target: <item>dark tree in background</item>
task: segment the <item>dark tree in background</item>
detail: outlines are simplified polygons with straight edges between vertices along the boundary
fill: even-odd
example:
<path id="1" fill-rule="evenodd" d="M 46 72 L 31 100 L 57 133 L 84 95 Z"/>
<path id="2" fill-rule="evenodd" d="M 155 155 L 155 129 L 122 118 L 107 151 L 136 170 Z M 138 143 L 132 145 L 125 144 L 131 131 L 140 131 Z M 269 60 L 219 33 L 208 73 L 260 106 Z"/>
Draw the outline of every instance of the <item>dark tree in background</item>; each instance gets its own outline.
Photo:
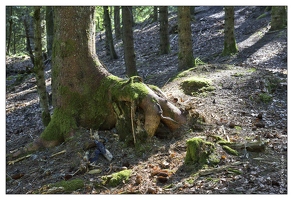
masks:
<path id="1" fill-rule="evenodd" d="M 287 16 L 286 7 L 284 6 L 272 6 L 271 17 L 271 26 L 270 31 L 282 29 L 287 26 Z"/>
<path id="2" fill-rule="evenodd" d="M 104 14 L 104 24 L 105 28 L 106 42 L 106 51 L 109 56 L 110 54 L 111 59 L 117 59 L 118 57 L 115 50 L 113 42 L 112 30 L 111 26 L 111 22 L 108 9 L 108 6 L 103 6 Z"/>
<path id="3" fill-rule="evenodd" d="M 51 117 L 50 117 L 48 95 L 46 89 L 44 73 L 44 67 L 42 53 L 42 36 L 41 17 L 40 12 L 41 8 L 40 6 L 36 6 L 35 8 L 34 6 L 34 32 L 35 30 L 34 37 L 34 42 L 35 46 L 34 51 L 35 55 L 34 56 L 34 71 L 36 78 L 37 89 L 40 101 L 40 106 L 42 110 L 42 121 L 45 127 L 49 124 Z"/>
<path id="4" fill-rule="evenodd" d="M 53 37 L 54 31 L 53 14 L 53 7 L 51 6 L 46 6 L 46 31 L 47 47 L 47 54 L 49 58 L 52 56 Z"/>
<path id="5" fill-rule="evenodd" d="M 170 51 L 169 35 L 168 32 L 168 7 L 166 6 L 160 6 L 159 8 L 159 12 L 160 30 L 160 54 L 168 54 Z"/>
<path id="6" fill-rule="evenodd" d="M 194 66 L 194 60 L 192 46 L 191 24 L 190 10 L 190 6 L 179 6 L 178 9 L 178 24 L 179 44 L 179 48 L 178 61 L 179 59 L 178 71 L 184 70 L 190 68 Z"/>
<path id="7" fill-rule="evenodd" d="M 121 39 L 121 31 L 120 16 L 120 6 L 114 6 L 114 19 L 115 35 L 116 39 L 119 40 Z"/>
<path id="8" fill-rule="evenodd" d="M 9 15 L 8 19 L 9 27 L 8 33 L 6 29 L 6 31 L 7 37 L 8 35 L 7 41 L 6 54 L 8 55 L 10 52 L 10 48 L 12 35 L 13 19 L 12 21 L 13 11 L 13 7 L 11 6 L 9 6 L 7 7 Z"/>
<path id="9" fill-rule="evenodd" d="M 153 18 L 152 22 L 156 22 L 158 19 L 158 6 L 154 6 L 153 9 Z"/>
<path id="10" fill-rule="evenodd" d="M 138 74 L 137 71 L 136 66 L 136 62 L 134 50 L 133 34 L 132 25 L 132 7 L 130 6 L 122 6 L 122 15 L 123 33 L 123 37 L 124 53 L 124 57 L 126 68 L 126 73 L 128 77 L 134 76 Z"/>
<path id="11" fill-rule="evenodd" d="M 232 6 L 225 6 L 225 16 L 224 35 L 224 48 L 222 54 L 223 56 L 234 54 L 238 52 L 238 50 L 235 37 L 234 22 L 234 7 Z"/>

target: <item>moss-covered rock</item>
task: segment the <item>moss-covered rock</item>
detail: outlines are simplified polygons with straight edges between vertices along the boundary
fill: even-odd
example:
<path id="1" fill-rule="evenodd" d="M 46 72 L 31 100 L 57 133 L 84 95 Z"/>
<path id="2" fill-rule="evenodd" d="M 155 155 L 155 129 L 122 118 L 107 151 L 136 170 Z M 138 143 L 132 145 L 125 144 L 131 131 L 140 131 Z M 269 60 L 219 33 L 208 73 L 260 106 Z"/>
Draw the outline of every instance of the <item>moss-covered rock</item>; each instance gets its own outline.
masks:
<path id="1" fill-rule="evenodd" d="M 62 187 L 64 188 L 64 192 L 67 193 L 72 193 L 74 191 L 84 187 L 84 181 L 80 179 L 72 179 L 74 180 L 69 180 L 67 181 L 63 180 L 59 182 L 55 183 L 50 186 L 55 187 Z"/>
<path id="2" fill-rule="evenodd" d="M 197 94 L 195 93 L 200 93 L 204 92 L 211 91 L 215 90 L 215 88 L 216 87 L 212 86 L 211 80 L 205 78 L 195 77 L 191 77 L 186 79 L 180 84 L 180 86 L 183 90 L 185 94 L 192 95 Z"/>
<path id="3" fill-rule="evenodd" d="M 185 163 L 188 164 L 198 164 L 199 166 L 212 162 L 216 161 L 214 153 L 215 147 L 213 143 L 205 141 L 203 139 L 196 137 L 193 138 L 188 140 L 187 141 L 187 151 L 185 159 Z"/>
<path id="4" fill-rule="evenodd" d="M 112 187 L 115 187 L 120 184 L 124 181 L 128 181 L 132 172 L 131 170 L 123 170 L 121 171 L 116 173 L 110 174 L 112 175 L 104 176 L 102 177 L 103 181 L 103 184 L 106 184 Z"/>

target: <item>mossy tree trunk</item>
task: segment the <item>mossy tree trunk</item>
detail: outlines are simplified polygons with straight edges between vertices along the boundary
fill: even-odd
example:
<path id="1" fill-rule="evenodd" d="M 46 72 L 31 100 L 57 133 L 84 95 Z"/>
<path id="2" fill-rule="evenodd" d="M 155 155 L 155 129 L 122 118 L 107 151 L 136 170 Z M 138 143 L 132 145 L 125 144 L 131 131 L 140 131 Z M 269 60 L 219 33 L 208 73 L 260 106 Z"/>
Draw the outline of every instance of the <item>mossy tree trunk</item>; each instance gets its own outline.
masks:
<path id="1" fill-rule="evenodd" d="M 49 59 L 52 55 L 52 51 L 53 39 L 54 30 L 53 15 L 53 7 L 51 6 L 46 6 L 46 30 L 47 48 L 47 52 Z"/>
<path id="2" fill-rule="evenodd" d="M 278 30 L 282 29 L 287 26 L 287 16 L 286 7 L 284 6 L 272 6 L 271 17 L 271 27 L 270 29 L 271 31 Z"/>
<path id="3" fill-rule="evenodd" d="M 120 6 L 114 6 L 114 19 L 115 35 L 117 40 L 120 40 L 121 38 L 121 30 L 120 15 Z"/>
<path id="4" fill-rule="evenodd" d="M 160 6 L 159 8 L 159 12 L 160 30 L 160 54 L 168 54 L 170 51 L 169 35 L 168 32 L 168 7 L 166 6 Z"/>
<path id="5" fill-rule="evenodd" d="M 106 35 L 106 49 L 109 49 L 109 52 L 111 59 L 117 59 L 118 57 L 115 50 L 113 42 L 112 30 L 111 26 L 111 22 L 108 9 L 108 6 L 103 6 L 104 14 L 104 23 Z"/>
<path id="6" fill-rule="evenodd" d="M 235 37 L 234 20 L 234 6 L 225 6 L 225 16 L 224 35 L 224 48 L 222 54 L 223 56 L 234 54 L 238 52 L 238 50 Z"/>
<path id="7" fill-rule="evenodd" d="M 34 71 L 36 78 L 37 85 L 37 89 L 39 96 L 40 101 L 40 105 L 42 109 L 42 121 L 45 127 L 49 124 L 51 117 L 50 118 L 49 105 L 48 96 L 47 94 L 45 81 L 44 72 L 44 67 L 42 55 L 42 36 L 41 19 L 42 21 L 40 14 L 41 7 L 40 6 L 36 6 L 35 8 L 34 6 L 34 32 L 35 30 L 34 37 L 35 50 L 34 63 Z"/>
<path id="8" fill-rule="evenodd" d="M 32 144 L 26 146 L 24 151 L 32 151 L 44 146 L 47 147 L 59 144 L 68 138 L 74 135 L 75 131 L 78 127 L 97 129 L 109 129 L 116 127 L 122 139 L 133 139 L 134 136 L 144 142 L 146 137 L 151 138 L 155 133 L 160 123 L 162 123 L 172 131 L 178 130 L 186 121 L 180 110 L 161 96 L 155 92 L 142 82 L 141 78 L 137 76 L 132 77 L 126 80 L 114 76 L 107 71 L 100 62 L 96 54 L 95 47 L 95 42 L 94 15 L 95 7 L 69 7 L 63 6 L 54 8 L 54 26 L 56 31 L 54 35 L 53 54 L 53 62 L 52 75 L 54 91 L 53 96 L 56 101 L 56 104 L 51 121 L 41 135 L 39 139 Z M 126 133 L 129 135 L 122 135 Z"/>
<path id="9" fill-rule="evenodd" d="M 124 57 L 126 68 L 126 73 L 128 76 L 129 77 L 137 75 L 136 62 L 134 50 L 133 34 L 132 25 L 133 21 L 132 16 L 132 7 L 130 6 L 122 6 L 122 13 L 123 33 L 123 37 L 124 53 Z"/>
<path id="10" fill-rule="evenodd" d="M 179 6 L 178 9 L 178 21 L 179 41 L 179 48 L 178 61 L 179 59 L 178 71 L 184 70 L 190 68 L 194 66 L 194 60 L 192 46 L 191 26 L 190 13 L 190 7 L 186 6 Z"/>

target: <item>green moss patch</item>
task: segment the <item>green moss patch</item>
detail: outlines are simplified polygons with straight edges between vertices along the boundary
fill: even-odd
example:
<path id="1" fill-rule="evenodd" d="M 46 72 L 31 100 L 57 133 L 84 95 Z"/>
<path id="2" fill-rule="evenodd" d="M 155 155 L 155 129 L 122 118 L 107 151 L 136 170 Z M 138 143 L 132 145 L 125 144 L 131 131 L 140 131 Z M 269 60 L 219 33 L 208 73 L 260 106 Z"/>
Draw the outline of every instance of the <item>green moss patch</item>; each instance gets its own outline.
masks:
<path id="1" fill-rule="evenodd" d="M 104 184 L 106 184 L 112 187 L 116 187 L 117 186 L 125 181 L 128 181 L 131 175 L 132 171 L 130 170 L 123 170 L 121 171 L 116 173 L 110 174 L 112 175 L 104 176 L 102 177 L 103 183 Z"/>
<path id="2" fill-rule="evenodd" d="M 194 77 L 190 77 L 181 82 L 180 86 L 183 90 L 185 94 L 192 95 L 194 95 L 198 93 L 202 93 L 204 92 L 216 90 L 215 89 L 214 85 L 213 87 L 210 80 L 205 78 Z"/>
<path id="3" fill-rule="evenodd" d="M 228 154 L 238 156 L 238 151 L 235 150 L 226 145 L 224 145 L 222 146 L 223 150 L 225 150 Z"/>
<path id="4" fill-rule="evenodd" d="M 187 151 L 185 159 L 185 163 L 188 164 L 197 164 L 200 166 L 204 165 L 205 164 L 210 163 L 210 161 L 216 161 L 215 156 L 213 153 L 215 151 L 215 147 L 213 143 L 205 141 L 203 139 L 197 137 L 187 140 Z"/>
<path id="5" fill-rule="evenodd" d="M 72 179 L 74 180 L 69 180 L 67 181 L 63 180 L 59 182 L 55 183 L 50 186 L 55 187 L 63 187 L 65 192 L 68 193 L 72 193 L 74 191 L 84 187 L 84 183 L 83 180 L 79 179 Z"/>

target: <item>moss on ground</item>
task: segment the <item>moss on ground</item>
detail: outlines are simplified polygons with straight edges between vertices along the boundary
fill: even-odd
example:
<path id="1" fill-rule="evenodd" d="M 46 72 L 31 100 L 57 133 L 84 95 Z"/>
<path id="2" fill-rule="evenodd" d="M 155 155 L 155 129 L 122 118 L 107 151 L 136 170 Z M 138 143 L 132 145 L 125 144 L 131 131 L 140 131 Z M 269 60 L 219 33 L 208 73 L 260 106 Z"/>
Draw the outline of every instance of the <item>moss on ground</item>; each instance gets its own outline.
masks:
<path id="1" fill-rule="evenodd" d="M 103 183 L 104 185 L 108 185 L 112 187 L 116 187 L 117 186 L 125 181 L 128 181 L 132 172 L 131 170 L 122 170 L 122 171 L 114 173 L 110 175 L 106 176 L 102 176 Z"/>
<path id="2" fill-rule="evenodd" d="M 205 78 L 195 77 L 191 77 L 186 79 L 180 84 L 180 86 L 183 90 L 185 94 L 192 95 L 199 93 L 208 92 L 206 91 L 211 91 L 215 90 L 215 88 L 212 84 L 211 80 Z"/>
<path id="3" fill-rule="evenodd" d="M 197 164 L 200 166 L 201 166 L 208 163 L 212 160 L 213 162 L 216 160 L 214 155 L 213 154 L 215 147 L 213 143 L 205 141 L 203 139 L 196 137 L 193 138 L 188 140 L 187 141 L 187 151 L 185 159 L 185 163 L 188 164 Z"/>
<path id="4" fill-rule="evenodd" d="M 63 187 L 66 194 L 67 193 L 72 193 L 74 191 L 84 187 L 84 181 L 80 179 L 72 179 L 74 180 L 69 180 L 67 181 L 63 180 L 59 182 L 55 183 L 50 186 L 54 187 Z"/>

